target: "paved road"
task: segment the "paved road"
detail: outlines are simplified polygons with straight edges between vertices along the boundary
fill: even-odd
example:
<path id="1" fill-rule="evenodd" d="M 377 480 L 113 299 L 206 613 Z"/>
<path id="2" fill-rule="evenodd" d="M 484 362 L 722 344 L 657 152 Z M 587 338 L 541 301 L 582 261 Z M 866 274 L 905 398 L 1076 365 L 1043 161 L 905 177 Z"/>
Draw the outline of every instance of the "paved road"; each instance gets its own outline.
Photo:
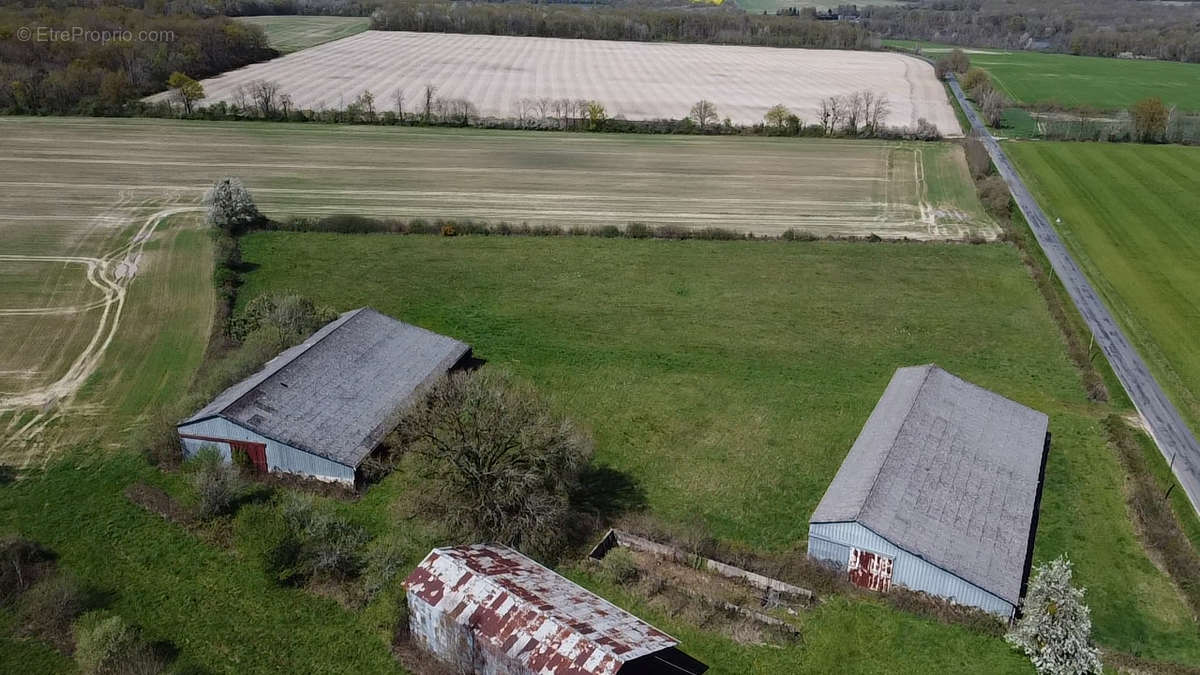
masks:
<path id="1" fill-rule="evenodd" d="M 1173 462 L 1174 474 L 1196 510 L 1200 514 L 1200 445 L 1124 334 L 1103 302 L 1070 255 L 1048 219 L 1030 193 L 998 143 L 983 124 L 955 79 L 951 77 L 950 86 L 972 126 L 986 147 L 994 163 L 1007 183 L 1017 204 L 1024 215 L 1041 247 L 1074 303 L 1092 331 L 1096 340 L 1144 421 L 1158 447 L 1168 462 Z"/>

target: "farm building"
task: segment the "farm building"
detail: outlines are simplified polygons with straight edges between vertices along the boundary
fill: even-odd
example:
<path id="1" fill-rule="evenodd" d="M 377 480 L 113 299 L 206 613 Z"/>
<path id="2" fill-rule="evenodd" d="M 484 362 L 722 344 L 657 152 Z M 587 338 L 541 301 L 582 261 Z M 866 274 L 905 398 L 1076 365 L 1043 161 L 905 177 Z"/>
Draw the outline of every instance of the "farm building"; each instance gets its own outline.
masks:
<path id="1" fill-rule="evenodd" d="M 967 382 L 933 365 L 898 369 L 811 518 L 809 528 L 808 554 L 846 569 L 852 582 L 878 591 L 895 585 L 951 599 L 1008 618 L 1013 617 L 1029 571 L 1049 437 L 1047 416 Z"/>
<path id="2" fill-rule="evenodd" d="M 353 486 L 357 468 L 394 426 L 403 408 L 417 392 L 468 357 L 471 348 L 462 342 L 392 319 L 367 307 L 345 313 L 323 327 L 302 343 L 281 353 L 255 374 L 229 388 L 177 427 L 186 456 L 208 445 L 216 446 L 229 462 L 237 452 L 258 471 L 290 473 Z"/>
<path id="3" fill-rule="evenodd" d="M 510 548 L 496 545 L 473 545 L 434 549 L 405 580 L 413 639 L 440 659 L 465 671 L 491 675 L 526 675 L 550 673 L 557 675 L 700 675 L 708 667 L 679 650 L 677 640 Z"/>

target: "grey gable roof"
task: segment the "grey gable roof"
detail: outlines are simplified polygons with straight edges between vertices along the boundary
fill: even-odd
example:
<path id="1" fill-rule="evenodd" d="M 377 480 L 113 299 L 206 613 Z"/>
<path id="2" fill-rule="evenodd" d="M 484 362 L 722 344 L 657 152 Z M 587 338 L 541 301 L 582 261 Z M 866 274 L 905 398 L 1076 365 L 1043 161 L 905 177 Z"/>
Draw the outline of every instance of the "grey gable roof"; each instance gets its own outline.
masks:
<path id="1" fill-rule="evenodd" d="M 367 307 L 347 312 L 317 331 L 301 344 L 282 352 L 255 374 L 222 392 L 210 403 L 178 426 L 183 426 L 213 417 L 222 417 L 259 434 L 347 466 L 356 467 L 394 425 L 402 408 L 419 389 L 442 375 L 471 350 L 464 343 L 391 318 Z"/>
<path id="2" fill-rule="evenodd" d="M 1019 599 L 1048 423 L 1048 416 L 965 381 L 933 365 L 898 369 L 809 522 L 858 522 L 895 545 L 1015 605 Z"/>

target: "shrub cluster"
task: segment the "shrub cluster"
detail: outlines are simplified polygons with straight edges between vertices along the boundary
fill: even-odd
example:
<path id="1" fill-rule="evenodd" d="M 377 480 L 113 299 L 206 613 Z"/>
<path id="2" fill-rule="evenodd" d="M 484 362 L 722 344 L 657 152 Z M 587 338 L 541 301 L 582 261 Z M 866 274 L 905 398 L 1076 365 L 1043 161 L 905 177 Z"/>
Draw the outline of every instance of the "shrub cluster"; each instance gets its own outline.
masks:
<path id="1" fill-rule="evenodd" d="M 119 616 L 96 613 L 83 616 L 75 627 L 76 650 L 75 659 L 84 675 L 155 675 L 166 671 L 168 663 L 141 636 L 140 631 Z"/>
<path id="2" fill-rule="evenodd" d="M 236 465 L 226 462 L 216 446 L 209 445 L 202 448 L 184 463 L 184 469 L 189 475 L 196 498 L 196 513 L 199 518 L 208 519 L 230 514 L 234 511 L 247 490 L 247 485 Z"/>
<path id="3" fill-rule="evenodd" d="M 234 535 L 237 548 L 258 565 L 272 582 L 289 586 L 322 585 L 341 585 L 353 602 L 369 601 L 388 588 L 405 569 L 416 551 L 410 542 L 396 537 L 374 542 L 367 531 L 336 512 L 328 503 L 318 501 L 314 496 L 287 491 L 271 502 L 249 505 L 239 511 L 235 524 Z M 349 583 L 361 581 L 360 589 L 350 590 Z"/>

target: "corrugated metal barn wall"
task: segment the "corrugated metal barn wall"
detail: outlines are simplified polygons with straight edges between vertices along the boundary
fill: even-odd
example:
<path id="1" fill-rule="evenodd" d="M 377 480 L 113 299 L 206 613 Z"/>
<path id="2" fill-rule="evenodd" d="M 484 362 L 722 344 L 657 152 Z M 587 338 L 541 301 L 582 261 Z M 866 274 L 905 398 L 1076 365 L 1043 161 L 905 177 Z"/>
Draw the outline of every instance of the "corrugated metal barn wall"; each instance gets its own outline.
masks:
<path id="1" fill-rule="evenodd" d="M 1014 611 L 1013 605 L 989 592 L 964 580 L 957 576 L 897 547 L 857 522 L 841 523 L 814 523 L 809 526 L 808 554 L 815 558 L 832 562 L 845 569 L 848 563 L 851 547 L 882 554 L 894 559 L 892 583 L 906 588 L 952 599 L 959 604 L 974 606 L 1009 619 Z"/>
<path id="2" fill-rule="evenodd" d="M 355 469 L 261 436 L 223 418 L 212 418 L 179 427 L 178 433 L 266 444 L 267 467 L 272 471 L 278 471 L 312 477 L 324 480 L 344 483 L 352 486 L 355 481 Z M 205 445 L 216 445 L 227 460 L 231 459 L 229 444 L 220 444 L 207 441 L 182 438 L 186 454 L 192 455 Z"/>

